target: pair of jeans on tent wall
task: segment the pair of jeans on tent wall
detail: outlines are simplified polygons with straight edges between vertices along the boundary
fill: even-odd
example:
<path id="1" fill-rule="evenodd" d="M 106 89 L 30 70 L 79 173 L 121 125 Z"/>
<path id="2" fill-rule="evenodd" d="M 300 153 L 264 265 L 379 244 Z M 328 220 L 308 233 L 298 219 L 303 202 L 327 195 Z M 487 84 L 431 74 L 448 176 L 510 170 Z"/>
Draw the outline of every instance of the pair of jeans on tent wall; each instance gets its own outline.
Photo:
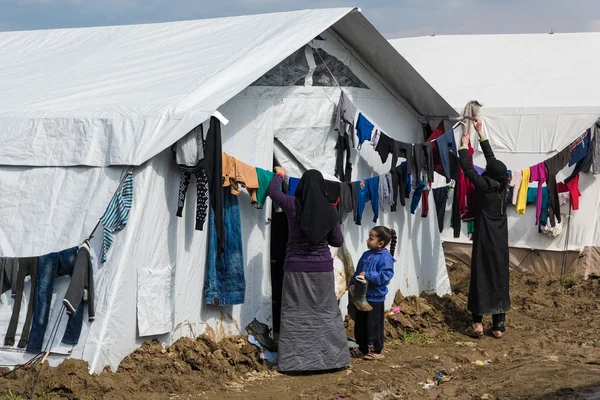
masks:
<path id="1" fill-rule="evenodd" d="M 33 311 L 33 319 L 27 347 L 28 352 L 41 352 L 48 323 L 55 278 L 61 276 L 72 275 L 74 265 L 78 247 L 73 247 L 62 251 L 53 253 L 39 257 L 38 265 L 37 282 L 35 290 L 35 297 Z M 83 316 L 83 310 L 79 309 L 77 313 L 69 319 L 63 339 L 73 342 L 75 337 L 77 340 L 81 331 Z"/>
<path id="2" fill-rule="evenodd" d="M 217 261 L 217 239 L 213 209 L 210 210 L 208 255 L 206 275 L 204 287 L 205 304 L 221 306 L 239 304 L 244 302 L 245 290 L 244 263 L 240 211 L 237 196 L 233 195 L 228 188 L 223 188 L 223 199 L 225 234 L 225 249 L 220 261 Z"/>

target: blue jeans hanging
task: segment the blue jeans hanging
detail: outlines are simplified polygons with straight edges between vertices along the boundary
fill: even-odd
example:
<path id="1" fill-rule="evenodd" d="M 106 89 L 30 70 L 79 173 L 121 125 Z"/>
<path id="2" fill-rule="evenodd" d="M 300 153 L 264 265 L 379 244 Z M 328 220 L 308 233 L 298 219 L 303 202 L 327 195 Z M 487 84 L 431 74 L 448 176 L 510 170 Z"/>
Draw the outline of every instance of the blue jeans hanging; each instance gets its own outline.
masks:
<path id="1" fill-rule="evenodd" d="M 48 322 L 55 278 L 59 276 L 71 275 L 73 271 L 74 263 L 78 247 L 74 247 L 58 252 L 52 253 L 39 257 L 37 281 L 34 301 L 32 325 L 26 350 L 29 352 L 41 352 Z M 73 329 L 81 331 L 81 327 L 74 326 L 78 321 L 70 319 L 66 329 L 67 332 Z"/>
<path id="2" fill-rule="evenodd" d="M 213 209 L 210 210 L 209 224 L 209 235 L 207 268 L 204 286 L 204 295 L 206 304 L 221 306 L 240 304 L 244 303 L 245 291 L 244 264 L 240 211 L 237 196 L 233 195 L 228 188 L 224 188 L 223 200 L 224 204 L 225 242 L 225 250 L 220 261 L 217 261 L 217 242 Z"/>

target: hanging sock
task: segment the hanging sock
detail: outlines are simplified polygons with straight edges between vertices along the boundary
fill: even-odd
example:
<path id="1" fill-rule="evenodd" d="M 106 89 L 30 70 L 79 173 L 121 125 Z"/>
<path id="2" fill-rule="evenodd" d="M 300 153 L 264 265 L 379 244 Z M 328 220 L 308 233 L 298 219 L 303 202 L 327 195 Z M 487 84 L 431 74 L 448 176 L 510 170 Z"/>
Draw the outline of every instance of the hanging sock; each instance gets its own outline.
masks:
<path id="1" fill-rule="evenodd" d="M 102 247 L 101 252 L 101 262 L 104 263 L 107 259 L 107 253 L 113 242 L 113 235 L 123 229 L 127 223 L 132 204 L 133 194 L 133 172 L 129 171 L 122 183 L 121 190 L 115 193 L 104 214 L 100 219 L 104 230 Z"/>

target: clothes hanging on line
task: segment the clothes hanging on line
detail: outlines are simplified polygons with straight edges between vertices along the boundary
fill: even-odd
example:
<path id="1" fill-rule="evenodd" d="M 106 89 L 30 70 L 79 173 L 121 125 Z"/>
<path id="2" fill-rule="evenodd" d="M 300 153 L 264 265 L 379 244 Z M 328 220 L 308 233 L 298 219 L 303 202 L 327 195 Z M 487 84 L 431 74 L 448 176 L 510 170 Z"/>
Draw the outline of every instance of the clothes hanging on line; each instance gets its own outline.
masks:
<path id="1" fill-rule="evenodd" d="M 579 210 L 579 199 L 581 195 L 579 188 L 579 173 L 566 183 L 560 182 L 557 183 L 557 189 L 559 193 L 559 204 L 563 205 L 563 201 L 560 200 L 560 195 L 565 192 L 568 193 L 571 200 L 571 204 L 572 210 Z"/>
<path id="2" fill-rule="evenodd" d="M 258 181 L 258 188 L 256 191 L 256 202 L 255 207 L 258 209 L 262 209 L 266 201 L 267 195 L 268 187 L 274 175 L 273 171 L 268 171 L 258 167 L 256 167 L 256 173 Z"/>
<path id="3" fill-rule="evenodd" d="M 537 198 L 536 205 L 536 220 L 535 224 L 539 226 L 540 219 L 540 215 L 542 208 L 542 185 L 547 181 L 548 173 L 545 164 L 542 162 L 528 168 L 530 169 L 530 175 L 529 182 L 538 182 Z"/>
<path id="4" fill-rule="evenodd" d="M 421 198 L 422 210 L 421 216 L 424 218 L 428 217 L 429 211 L 429 196 L 430 190 L 428 189 L 424 189 L 426 190 L 423 190 Z"/>
<path id="5" fill-rule="evenodd" d="M 593 148 L 592 141 L 596 138 L 590 139 L 591 133 L 580 138 L 576 141 L 581 143 L 574 147 L 573 151 L 577 149 L 579 153 L 576 158 L 573 154 L 572 156 L 569 165 L 571 165 L 571 161 L 577 160 L 575 167 L 567 179 L 565 179 L 565 183 L 567 183 L 581 172 L 589 172 L 593 163 Z M 586 149 L 584 154 L 583 149 Z"/>
<path id="6" fill-rule="evenodd" d="M 19 342 L 17 347 L 26 348 L 29 338 L 33 315 L 37 282 L 38 266 L 38 257 L 29 257 L 27 258 L 19 258 L 18 263 L 18 273 L 15 287 L 13 292 L 14 296 L 13 310 L 11 316 L 4 342 L 4 346 L 13 346 L 15 342 L 15 337 L 20 314 L 21 306 L 24 294 L 25 280 L 27 276 L 31 276 L 30 283 L 30 292 L 25 320 Z"/>
<path id="7" fill-rule="evenodd" d="M 197 180 L 196 201 L 196 216 L 195 229 L 202 231 L 206 219 L 209 196 L 208 179 L 203 164 L 204 155 L 206 150 L 206 143 L 202 124 L 201 123 L 175 144 L 175 158 L 179 169 L 180 179 L 176 216 L 182 217 L 186 194 L 193 174 Z"/>
<path id="8" fill-rule="evenodd" d="M 378 199 L 380 210 L 385 212 L 386 206 L 390 206 L 390 209 L 393 204 L 393 189 L 392 174 L 389 172 L 379 177 L 379 186 L 378 190 L 379 200 Z"/>
<path id="9" fill-rule="evenodd" d="M 101 252 L 101 262 L 104 263 L 107 259 L 107 254 L 113 242 L 113 238 L 114 234 L 124 229 L 128 221 L 133 199 L 133 172 L 130 170 L 123 181 L 120 190 L 114 195 L 100 220 L 103 226 L 103 242 Z"/>
<path id="10" fill-rule="evenodd" d="M 55 279 L 60 276 L 70 276 L 72 275 L 78 248 L 77 246 L 58 252 L 50 253 L 39 257 L 33 316 L 29 340 L 26 345 L 27 352 L 41 352 L 47 327 L 54 288 Z"/>
<path id="11" fill-rule="evenodd" d="M 84 303 L 87 303 L 88 315 L 88 321 L 92 322 L 95 318 L 95 295 L 93 273 L 93 267 L 90 252 L 89 244 L 86 240 L 78 249 L 71 275 L 71 281 L 66 292 L 63 300 L 63 304 L 69 317 L 68 323 L 61 341 L 68 345 L 75 345 L 78 343 L 83 323 Z"/>
<path id="12" fill-rule="evenodd" d="M 240 186 L 246 188 L 251 198 L 251 203 L 256 205 L 257 199 L 256 192 L 259 187 L 256 169 L 227 154 L 228 153 L 222 153 L 222 169 L 223 187 L 230 187 L 231 193 L 236 196 L 240 194 Z"/>
<path id="13" fill-rule="evenodd" d="M 71 280 L 63 299 L 63 304 L 68 315 L 73 315 L 78 311 L 79 305 L 85 302 L 88 306 L 88 320 L 92 322 L 95 318 L 95 297 L 93 273 L 93 265 L 91 259 L 90 248 L 88 243 L 84 242 L 77 251 L 71 276 Z"/>
<path id="14" fill-rule="evenodd" d="M 191 178 L 191 174 L 195 176 L 197 180 L 196 189 L 196 211 L 195 230 L 202 231 L 206 220 L 209 197 L 208 177 L 203 165 L 203 160 L 200 160 L 197 165 L 190 167 L 182 165 L 178 165 L 180 176 L 180 182 L 177 207 L 176 216 L 182 217 L 185 203 L 185 199 Z"/>
<path id="15" fill-rule="evenodd" d="M 521 177 L 522 179 L 517 198 L 516 210 L 517 214 L 521 215 L 525 214 L 528 189 L 530 174 L 530 168 L 525 168 L 521 170 Z"/>
<path id="16" fill-rule="evenodd" d="M 458 192 L 458 196 L 460 215 L 461 220 L 466 222 L 474 219 L 476 207 L 475 200 L 475 186 L 465 175 L 461 166 L 459 164 L 459 174 L 456 189 Z M 473 165 L 472 160 L 474 150 L 469 142 L 468 147 L 468 153 L 471 160 L 471 165 Z"/>
<path id="17" fill-rule="evenodd" d="M 426 179 L 427 182 L 431 183 L 434 179 L 434 168 L 433 161 L 432 142 L 424 142 L 426 143 L 415 144 L 414 146 L 416 179 Z"/>
<path id="18" fill-rule="evenodd" d="M 555 217 L 557 222 L 561 222 L 561 217 L 559 205 L 556 174 L 566 166 L 571 157 L 571 152 L 570 147 L 567 147 L 563 150 L 544 162 L 546 166 L 548 174 L 547 184 L 550 201 L 550 205 L 553 215 L 550 220 L 554 227 L 554 219 Z"/>
<path id="19" fill-rule="evenodd" d="M 520 170 L 515 170 L 514 172 L 513 170 L 511 185 L 514 188 L 513 191 L 512 199 L 511 204 L 515 205 L 516 206 L 518 199 L 519 191 L 521 186 L 522 180 L 522 171 Z"/>
<path id="20" fill-rule="evenodd" d="M 338 136 L 344 136 L 346 133 L 352 141 L 352 148 L 356 147 L 355 136 L 355 122 L 357 117 L 358 111 L 356 107 L 342 89 L 336 110 L 334 125 L 336 131 L 338 131 Z"/>
<path id="21" fill-rule="evenodd" d="M 356 200 L 354 197 L 353 199 L 351 183 L 349 182 L 342 182 L 340 185 L 340 201 L 338 209 L 339 223 L 342 224 L 343 216 L 348 213 L 353 213 L 355 209 Z"/>
<path id="22" fill-rule="evenodd" d="M 445 213 L 449 189 L 446 185 L 442 187 L 432 189 L 436 209 L 436 213 L 440 234 L 443 230 Z"/>
<path id="23" fill-rule="evenodd" d="M 419 180 L 418 182 L 415 190 L 412 197 L 410 210 L 411 214 L 415 214 L 417 208 L 422 196 L 423 191 L 425 188 L 425 184 L 423 180 Z"/>
<path id="24" fill-rule="evenodd" d="M 359 112 L 357 121 L 356 126 L 356 131 L 358 139 L 358 149 L 360 150 L 364 141 L 370 141 L 375 127 L 373 123 L 366 118 L 363 114 Z"/>
<path id="25" fill-rule="evenodd" d="M 336 155 L 335 171 L 334 175 L 341 181 L 350 181 L 352 173 L 351 152 L 349 135 L 346 133 L 342 135 L 338 135 L 336 146 L 335 145 Z M 344 161 L 344 154 L 345 156 L 345 164 Z"/>
<path id="26" fill-rule="evenodd" d="M 600 173 L 600 140 L 595 140 L 600 134 L 600 120 L 598 120 L 593 127 L 592 149 L 592 158 L 593 172 L 595 175 Z"/>
<path id="27" fill-rule="evenodd" d="M 16 286 L 18 274 L 19 267 L 19 263 L 18 258 L 12 257 L 0 257 L 0 294 L 4 293 L 10 289 L 11 291 L 11 296 L 15 298 L 16 290 Z"/>
<path id="28" fill-rule="evenodd" d="M 436 138 L 432 136 L 432 148 L 434 155 L 434 160 L 437 154 L 441 167 L 441 171 L 436 168 L 436 171 L 446 177 L 448 183 L 451 178 L 450 154 L 455 158 L 457 157 L 457 147 L 453 128 L 442 135 Z"/>
<path id="29" fill-rule="evenodd" d="M 571 158 L 568 164 L 570 167 L 576 164 L 585 158 L 588 153 L 590 149 L 591 129 L 587 129 L 585 132 L 570 145 L 571 149 Z"/>
<path id="30" fill-rule="evenodd" d="M 355 221 L 356 225 L 361 225 L 362 221 L 362 216 L 366 203 L 370 201 L 374 216 L 373 219 L 373 223 L 376 223 L 378 219 L 379 207 L 378 203 L 379 197 L 378 191 L 379 185 L 379 177 L 377 176 L 361 181 L 357 183 L 357 217 Z"/>
<path id="31" fill-rule="evenodd" d="M 220 306 L 234 305 L 244 303 L 245 293 L 244 261 L 242 235 L 242 227 L 238 199 L 228 188 L 221 188 L 223 195 L 225 234 L 224 242 L 225 248 L 222 257 L 218 259 L 218 241 L 214 211 L 210 209 L 209 222 L 209 237 L 206 274 L 203 291 L 205 304 Z"/>
<path id="32" fill-rule="evenodd" d="M 210 206 L 214 215 L 215 230 L 217 246 L 217 259 L 219 262 L 225 247 L 225 232 L 223 202 L 223 196 L 222 151 L 221 126 L 220 122 L 217 117 L 211 116 L 209 124 L 209 129 L 207 133 L 204 165 L 208 181 Z"/>

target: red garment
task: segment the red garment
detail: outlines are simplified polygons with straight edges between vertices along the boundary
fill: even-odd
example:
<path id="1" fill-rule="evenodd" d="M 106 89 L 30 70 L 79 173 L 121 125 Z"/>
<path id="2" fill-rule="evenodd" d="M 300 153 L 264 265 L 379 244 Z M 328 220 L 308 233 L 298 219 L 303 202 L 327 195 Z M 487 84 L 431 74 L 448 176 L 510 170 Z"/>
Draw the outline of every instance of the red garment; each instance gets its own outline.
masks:
<path id="1" fill-rule="evenodd" d="M 434 171 L 445 177 L 445 174 L 441 162 L 439 154 L 439 150 L 437 148 L 437 144 L 434 140 L 441 136 L 445 134 L 444 124 L 443 119 L 436 129 L 432 133 L 426 142 L 432 142 L 432 148 L 434 167 Z"/>
<path id="2" fill-rule="evenodd" d="M 421 216 L 423 217 L 427 217 L 428 216 L 429 208 L 429 199 L 428 201 L 430 191 L 428 189 L 424 190 L 423 189 L 421 201 L 422 207 L 422 212 Z"/>
<path id="3" fill-rule="evenodd" d="M 474 195 L 475 187 L 471 181 L 467 178 L 465 176 L 461 167 L 459 165 L 459 176 L 457 184 L 459 206 L 459 210 L 462 221 L 472 221 L 475 217 L 475 199 Z M 469 142 L 468 147 L 469 155 L 472 161 L 474 150 Z"/>
<path id="4" fill-rule="evenodd" d="M 579 190 L 579 174 L 578 174 L 574 177 L 566 184 L 569 192 L 571 196 L 572 209 L 574 210 L 578 210 L 579 208 L 579 197 L 581 196 L 581 192 Z"/>

